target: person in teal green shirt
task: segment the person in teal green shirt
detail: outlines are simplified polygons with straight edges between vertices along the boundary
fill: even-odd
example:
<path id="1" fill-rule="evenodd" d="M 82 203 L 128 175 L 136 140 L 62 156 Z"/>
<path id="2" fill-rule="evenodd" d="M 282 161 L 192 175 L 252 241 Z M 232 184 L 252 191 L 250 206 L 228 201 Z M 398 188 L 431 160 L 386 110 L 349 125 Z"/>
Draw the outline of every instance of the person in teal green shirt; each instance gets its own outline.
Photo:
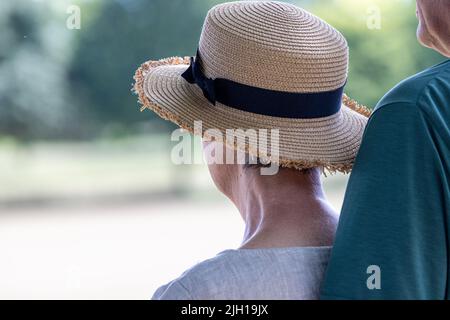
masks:
<path id="1" fill-rule="evenodd" d="M 321 299 L 450 299 L 450 64 L 448 60 L 402 82 L 385 96 L 378 104 L 367 126 L 364 137 L 347 190 L 331 259 L 321 291 Z M 436 50 L 450 58 L 450 0 L 417 0 L 419 21 L 418 36 L 421 43 Z"/>

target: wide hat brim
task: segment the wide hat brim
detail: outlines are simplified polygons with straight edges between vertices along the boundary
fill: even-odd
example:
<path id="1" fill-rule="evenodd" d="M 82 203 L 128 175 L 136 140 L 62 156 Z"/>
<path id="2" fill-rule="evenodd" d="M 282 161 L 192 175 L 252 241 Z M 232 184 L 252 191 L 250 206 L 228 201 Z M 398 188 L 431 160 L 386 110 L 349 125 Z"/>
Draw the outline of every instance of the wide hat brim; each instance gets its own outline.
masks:
<path id="1" fill-rule="evenodd" d="M 302 169 L 320 167 L 331 172 L 339 171 L 346 173 L 351 171 L 356 155 L 359 149 L 370 110 L 345 97 L 340 111 L 336 114 L 325 118 L 307 119 L 294 119 L 282 118 L 260 115 L 235 109 L 219 103 L 215 105 L 210 104 L 198 86 L 189 83 L 181 77 L 189 66 L 189 57 L 181 58 L 176 57 L 155 61 L 149 61 L 145 63 L 136 71 L 135 77 L 134 92 L 138 94 L 142 109 L 150 109 L 164 119 L 171 121 L 187 131 L 194 133 L 194 121 L 202 121 L 203 136 L 208 129 L 218 129 L 225 135 L 227 129 L 268 129 L 279 129 L 279 153 L 276 162 L 283 167 Z M 258 152 L 246 145 L 245 151 L 254 156 L 258 156 Z M 243 146 L 232 143 L 228 147 L 239 149 Z"/>

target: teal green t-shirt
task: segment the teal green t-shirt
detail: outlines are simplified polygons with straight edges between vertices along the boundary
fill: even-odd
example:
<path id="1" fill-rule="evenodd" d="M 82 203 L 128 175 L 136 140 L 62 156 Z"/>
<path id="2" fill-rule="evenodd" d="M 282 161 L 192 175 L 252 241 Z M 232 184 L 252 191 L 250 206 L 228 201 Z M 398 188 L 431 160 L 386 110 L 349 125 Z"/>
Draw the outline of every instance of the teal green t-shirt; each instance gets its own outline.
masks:
<path id="1" fill-rule="evenodd" d="M 347 190 L 334 247 L 322 290 L 322 299 L 450 299 L 449 277 L 450 271 L 450 64 L 448 60 L 402 82 L 381 100 L 369 121 Z"/>

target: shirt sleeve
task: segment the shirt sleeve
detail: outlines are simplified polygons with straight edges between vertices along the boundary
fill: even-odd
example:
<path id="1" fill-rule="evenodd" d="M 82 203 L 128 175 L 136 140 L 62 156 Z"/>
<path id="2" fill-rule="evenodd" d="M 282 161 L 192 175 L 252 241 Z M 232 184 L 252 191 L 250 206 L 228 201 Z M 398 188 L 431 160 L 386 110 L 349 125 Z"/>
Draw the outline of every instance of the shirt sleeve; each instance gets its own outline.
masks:
<path id="1" fill-rule="evenodd" d="M 193 298 L 189 291 L 180 281 L 176 280 L 167 285 L 160 287 L 154 294 L 152 298 L 152 300 L 193 300 Z"/>
<path id="2" fill-rule="evenodd" d="M 417 106 L 410 104 L 394 103 L 380 108 L 374 113 L 368 124 L 347 190 L 332 255 L 321 292 L 321 299 L 445 299 L 447 272 L 446 209 L 445 207 L 442 166 L 434 141 L 435 137 L 432 126 Z"/>

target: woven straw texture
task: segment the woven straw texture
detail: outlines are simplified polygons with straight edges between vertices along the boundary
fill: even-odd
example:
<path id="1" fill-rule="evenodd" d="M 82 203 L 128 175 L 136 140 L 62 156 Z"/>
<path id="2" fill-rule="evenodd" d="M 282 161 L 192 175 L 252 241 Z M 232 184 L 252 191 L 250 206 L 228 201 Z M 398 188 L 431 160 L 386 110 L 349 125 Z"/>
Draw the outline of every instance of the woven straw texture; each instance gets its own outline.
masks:
<path id="1" fill-rule="evenodd" d="M 199 47 L 205 74 L 210 78 L 224 78 L 252 86 L 280 91 L 295 92 L 313 92 L 330 91 L 343 86 L 347 78 L 348 48 L 345 38 L 336 30 L 320 19 L 300 8 L 286 3 L 253 1 L 244 1 L 221 4 L 210 10 L 206 18 L 200 40 Z"/>
<path id="2" fill-rule="evenodd" d="M 204 25 L 199 47 L 204 73 L 211 78 L 222 78 L 257 87 L 288 92 L 321 92 L 337 89 L 346 82 L 348 67 L 348 49 L 346 41 L 341 34 L 323 21 L 298 7 L 286 3 L 253 1 L 243 1 L 218 5 L 210 10 Z M 204 135 L 206 130 L 213 128 L 225 133 L 226 129 L 275 129 L 279 130 L 278 155 L 270 159 L 284 167 L 300 169 L 319 167 L 332 171 L 349 172 L 352 167 L 370 111 L 344 96 L 342 111 L 330 117 L 314 119 L 287 119 L 260 115 L 237 110 L 218 103 L 214 106 L 209 103 L 198 86 L 187 83 L 180 75 L 188 68 L 190 58 L 173 58 L 146 62 L 136 71 L 134 88 L 144 109 L 148 108 L 164 118 L 193 133 L 194 121 L 202 121 Z M 258 156 L 257 146 L 247 143 L 244 147 L 247 153 Z M 235 142 L 228 147 L 241 148 Z"/>

